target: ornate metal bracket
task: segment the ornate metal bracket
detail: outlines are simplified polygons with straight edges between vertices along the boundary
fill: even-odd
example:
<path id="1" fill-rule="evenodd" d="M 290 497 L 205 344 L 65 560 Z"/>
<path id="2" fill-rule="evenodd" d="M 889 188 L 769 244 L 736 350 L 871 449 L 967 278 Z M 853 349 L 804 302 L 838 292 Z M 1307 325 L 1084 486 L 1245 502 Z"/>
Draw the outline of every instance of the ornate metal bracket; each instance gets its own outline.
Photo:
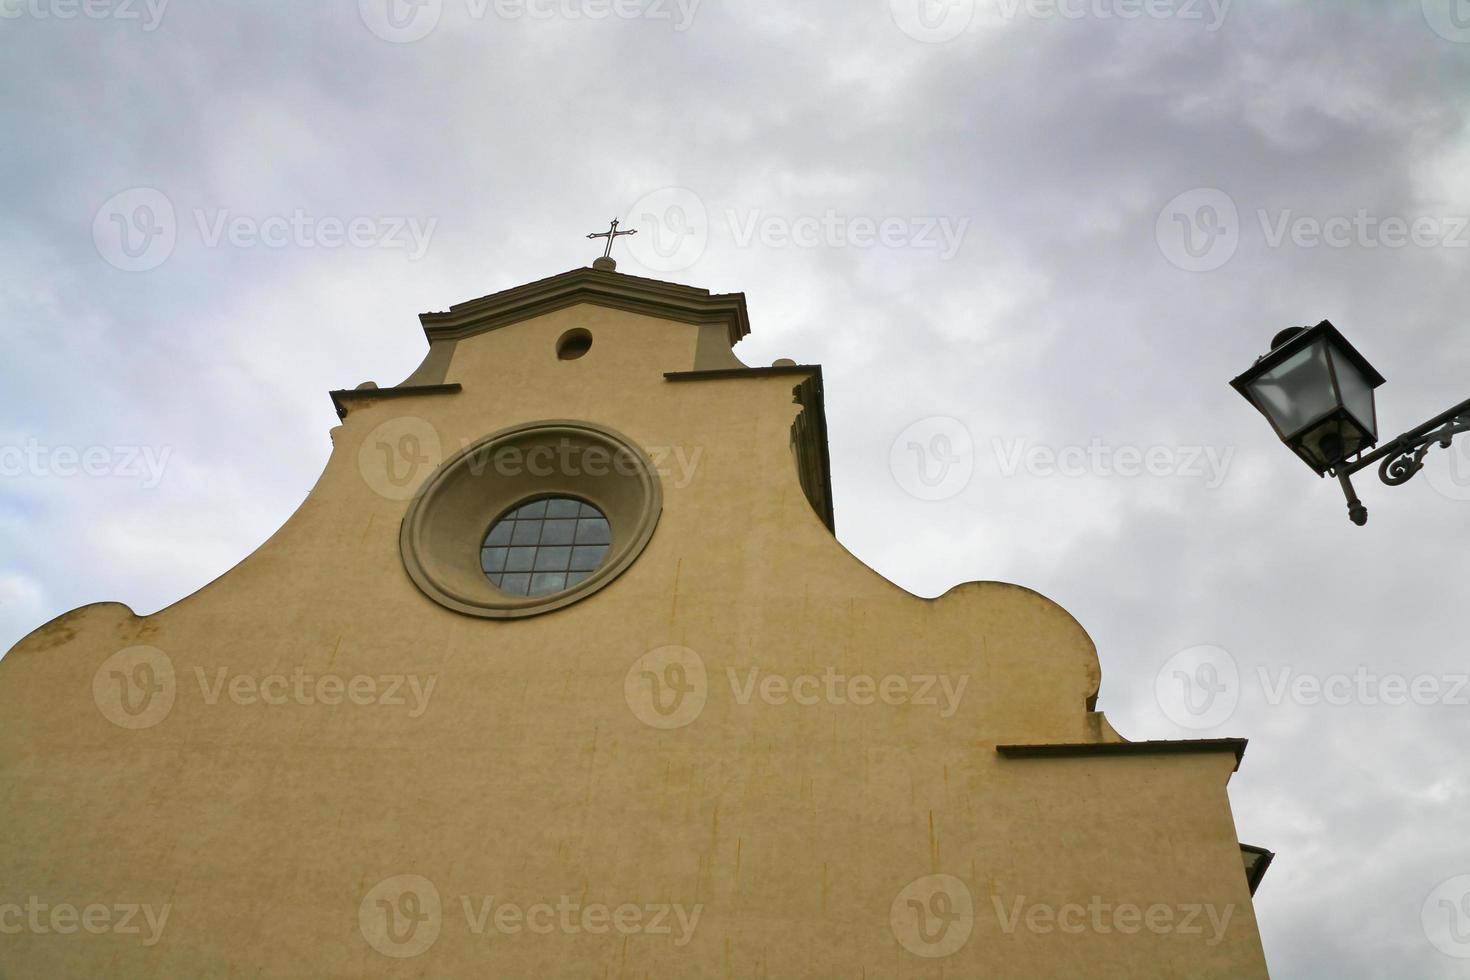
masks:
<path id="1" fill-rule="evenodd" d="M 1347 501 L 1350 519 L 1361 527 L 1367 520 L 1366 508 L 1357 497 L 1351 483 L 1350 475 L 1375 463 L 1379 463 L 1379 477 L 1384 484 L 1394 487 L 1406 483 L 1423 468 L 1423 460 L 1434 444 L 1448 450 L 1455 435 L 1470 430 L 1470 399 L 1399 436 L 1370 453 L 1351 461 L 1344 461 L 1332 470 L 1343 488 Z"/>
<path id="2" fill-rule="evenodd" d="M 1449 448 L 1454 435 L 1470 430 L 1470 416 L 1462 416 L 1449 422 L 1423 439 L 1417 447 L 1405 447 L 1398 455 L 1384 458 L 1379 469 L 1379 476 L 1383 483 L 1392 486 L 1402 485 L 1422 469 L 1424 457 L 1435 443 L 1445 450 Z"/>

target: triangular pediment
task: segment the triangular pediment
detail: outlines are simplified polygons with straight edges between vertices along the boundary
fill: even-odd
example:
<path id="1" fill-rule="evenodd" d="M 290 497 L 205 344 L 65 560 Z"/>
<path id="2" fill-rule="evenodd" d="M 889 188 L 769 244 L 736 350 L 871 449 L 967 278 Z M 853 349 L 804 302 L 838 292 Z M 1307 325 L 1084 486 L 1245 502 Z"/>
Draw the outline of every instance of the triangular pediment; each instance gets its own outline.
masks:
<path id="1" fill-rule="evenodd" d="M 591 268 L 581 268 L 452 306 L 448 311 L 420 314 L 420 320 L 429 340 L 459 340 L 576 304 L 586 303 L 698 325 L 721 324 L 726 327 L 731 347 L 750 332 L 744 293 L 712 294 L 705 289 Z"/>

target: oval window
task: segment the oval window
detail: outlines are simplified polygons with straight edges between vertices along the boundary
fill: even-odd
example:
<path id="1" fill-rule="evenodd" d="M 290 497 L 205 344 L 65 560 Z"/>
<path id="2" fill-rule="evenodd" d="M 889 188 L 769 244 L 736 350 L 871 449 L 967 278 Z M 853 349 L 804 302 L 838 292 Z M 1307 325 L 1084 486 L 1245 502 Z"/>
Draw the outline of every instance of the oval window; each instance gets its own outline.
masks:
<path id="1" fill-rule="evenodd" d="M 400 554 L 409 577 L 430 599 L 455 612 L 492 619 L 532 617 L 571 605 L 614 582 L 637 559 L 651 539 L 662 511 L 662 488 L 650 454 L 624 436 L 594 423 L 571 420 L 547 420 L 517 424 L 470 443 L 442 463 L 419 489 L 406 511 L 399 534 Z M 556 464 L 545 467 L 525 465 L 545 452 Z"/>
<path id="2" fill-rule="evenodd" d="M 548 497 L 517 505 L 494 521 L 481 547 L 481 567 L 490 582 L 502 591 L 514 596 L 535 597 L 550 595 L 569 589 L 589 577 L 606 560 L 611 542 L 611 527 L 603 512 L 585 501 L 568 497 Z"/>

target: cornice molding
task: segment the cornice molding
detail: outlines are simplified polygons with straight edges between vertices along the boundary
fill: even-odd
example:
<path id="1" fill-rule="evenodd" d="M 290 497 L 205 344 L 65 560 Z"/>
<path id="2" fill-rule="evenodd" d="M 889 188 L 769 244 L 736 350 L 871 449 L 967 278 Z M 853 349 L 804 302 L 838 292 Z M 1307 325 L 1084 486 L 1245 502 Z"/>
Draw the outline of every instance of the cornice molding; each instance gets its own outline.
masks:
<path id="1" fill-rule="evenodd" d="M 452 306 L 448 311 L 420 314 L 420 320 L 428 340 L 458 340 L 583 302 L 691 324 L 720 324 L 726 326 L 731 347 L 748 334 L 750 329 L 744 293 L 711 294 L 708 290 L 602 270 L 582 268 Z"/>
<path id="2" fill-rule="evenodd" d="M 349 403 L 353 401 L 365 401 L 389 399 L 414 396 L 459 393 L 463 387 L 458 383 L 415 385 L 404 385 L 382 388 L 376 386 L 353 389 L 334 390 L 329 393 L 339 418 L 345 419 L 349 410 Z"/>
<path id="3" fill-rule="evenodd" d="M 821 365 L 778 365 L 780 366 L 665 372 L 664 376 L 667 381 L 689 381 L 739 379 L 788 375 L 806 376 L 811 374 L 821 378 Z"/>
<path id="4" fill-rule="evenodd" d="M 1241 843 L 1240 848 L 1245 866 L 1250 894 L 1254 896 L 1265 874 L 1275 857 L 1275 853 L 1263 847 Z"/>
<path id="5" fill-rule="evenodd" d="M 1156 740 L 1117 742 L 1026 744 L 1005 744 L 996 746 L 997 752 L 1004 757 L 1014 759 L 1065 758 L 1070 757 L 1196 753 L 1205 752 L 1231 752 L 1236 756 L 1236 770 L 1242 761 L 1247 744 L 1245 738 L 1217 738 L 1210 739 Z"/>

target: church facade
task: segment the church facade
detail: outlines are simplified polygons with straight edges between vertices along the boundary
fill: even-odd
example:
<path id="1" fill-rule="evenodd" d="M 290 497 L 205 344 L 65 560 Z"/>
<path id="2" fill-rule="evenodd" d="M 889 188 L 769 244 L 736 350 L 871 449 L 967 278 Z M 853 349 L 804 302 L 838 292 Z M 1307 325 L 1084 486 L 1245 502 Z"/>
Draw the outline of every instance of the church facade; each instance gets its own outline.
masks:
<path id="1" fill-rule="evenodd" d="M 85 606 L 36 629 L 0 661 L 0 977 L 1266 977 L 1251 896 L 1270 854 L 1239 844 L 1225 787 L 1245 751 L 1242 739 L 1128 742 L 1094 709 L 1101 676 L 1094 644 L 1066 610 L 1022 586 L 972 581 L 930 600 L 896 588 L 836 541 L 819 366 L 746 367 L 731 349 L 750 330 L 743 297 L 620 274 L 607 259 L 421 317 L 430 352 L 403 384 L 332 392 L 341 422 L 319 484 L 278 533 L 221 578 L 149 617 L 114 602 Z"/>

